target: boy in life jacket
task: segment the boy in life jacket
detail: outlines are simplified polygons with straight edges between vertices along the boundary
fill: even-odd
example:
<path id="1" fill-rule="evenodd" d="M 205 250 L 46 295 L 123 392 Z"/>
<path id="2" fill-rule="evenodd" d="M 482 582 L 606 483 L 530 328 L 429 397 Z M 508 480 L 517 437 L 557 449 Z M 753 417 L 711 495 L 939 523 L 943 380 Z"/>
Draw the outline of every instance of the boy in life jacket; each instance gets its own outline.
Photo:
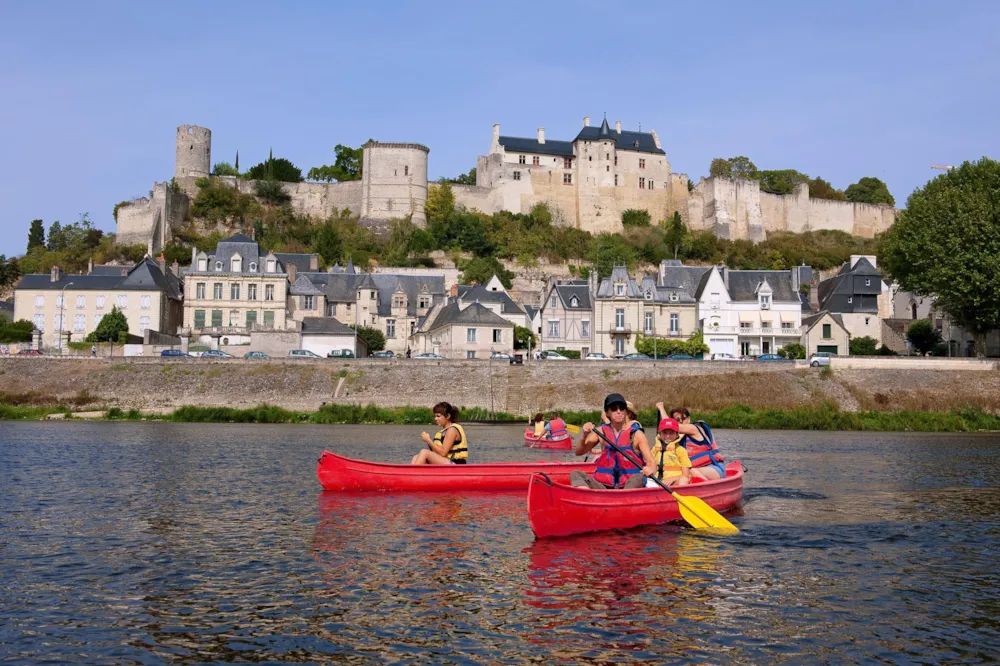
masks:
<path id="1" fill-rule="evenodd" d="M 648 441 L 641 427 L 632 426 L 628 417 L 626 400 L 620 394 L 614 393 L 607 396 L 604 402 L 604 411 L 609 422 L 596 426 L 589 422 L 583 425 L 575 450 L 576 456 L 587 455 L 596 444 L 603 442 L 594 430 L 599 430 L 604 436 L 628 455 L 623 455 L 610 446 L 605 445 L 601 454 L 596 460 L 597 468 L 593 476 L 577 470 L 571 473 L 570 479 L 572 486 L 585 486 L 596 489 L 619 489 L 642 488 L 645 484 L 645 477 L 654 474 L 655 468 Z M 637 465 L 636 461 L 641 462 L 642 466 Z"/>
<path id="2" fill-rule="evenodd" d="M 691 464 L 686 451 L 680 444 L 683 436 L 678 433 L 679 425 L 674 418 L 665 418 L 660 421 L 658 428 L 658 433 L 654 441 L 651 451 L 656 467 L 655 477 L 669 486 L 680 486 L 689 484 L 691 477 Z M 651 478 L 646 481 L 646 487 L 657 486 L 656 482 Z"/>
<path id="3" fill-rule="evenodd" d="M 661 418 L 673 418 L 679 423 L 679 433 L 682 437 L 681 444 L 686 450 L 692 466 L 691 475 L 706 480 L 714 480 L 726 477 L 725 463 L 707 423 L 700 421 L 696 423 L 691 422 L 689 409 L 682 407 L 672 408 L 668 415 L 663 402 L 658 402 L 656 406 Z"/>

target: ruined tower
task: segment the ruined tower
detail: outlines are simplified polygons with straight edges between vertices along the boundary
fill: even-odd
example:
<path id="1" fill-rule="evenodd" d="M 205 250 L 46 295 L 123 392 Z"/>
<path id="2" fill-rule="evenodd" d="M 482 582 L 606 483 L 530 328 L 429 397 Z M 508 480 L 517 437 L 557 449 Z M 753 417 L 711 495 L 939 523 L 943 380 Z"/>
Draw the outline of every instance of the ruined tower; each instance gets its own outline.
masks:
<path id="1" fill-rule="evenodd" d="M 177 128 L 176 143 L 175 172 L 174 177 L 180 184 L 186 179 L 195 179 L 209 176 L 211 171 L 211 130 L 203 127 L 192 125 L 182 125 Z"/>
<path id="2" fill-rule="evenodd" d="M 363 223 L 375 226 L 394 218 L 402 218 L 412 214 L 412 222 L 421 228 L 426 225 L 424 206 L 427 196 L 427 170 L 429 149 L 425 146 L 413 143 L 383 143 L 372 140 L 363 145 L 362 197 L 360 217 Z"/>

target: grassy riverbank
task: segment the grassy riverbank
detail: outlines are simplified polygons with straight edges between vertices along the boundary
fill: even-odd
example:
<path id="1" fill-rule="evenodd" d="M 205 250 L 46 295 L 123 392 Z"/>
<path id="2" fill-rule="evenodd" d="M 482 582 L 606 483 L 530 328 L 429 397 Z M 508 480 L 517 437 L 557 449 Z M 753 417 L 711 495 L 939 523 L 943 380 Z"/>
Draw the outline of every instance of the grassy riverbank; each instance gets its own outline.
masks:
<path id="1" fill-rule="evenodd" d="M 693 419 L 703 419 L 717 429 L 741 429 L 954 432 L 1000 431 L 1000 417 L 974 407 L 943 412 L 889 411 L 843 412 L 827 402 L 823 406 L 788 409 L 755 409 L 742 405 L 734 405 L 714 412 L 694 413 Z M 125 411 L 114 407 L 104 413 L 103 420 L 126 421 L 151 420 L 197 423 L 250 423 L 273 424 L 303 423 L 318 424 L 402 424 L 429 425 L 433 423 L 431 409 L 419 407 L 389 408 L 353 405 L 327 405 L 314 412 L 289 410 L 272 406 L 262 405 L 251 409 L 185 406 L 166 414 L 145 413 L 135 409 Z M 0 419 L 19 420 L 43 420 L 54 414 L 73 418 L 72 408 L 65 406 L 0 405 Z M 524 422 L 524 418 L 504 413 L 491 414 L 483 408 L 461 409 L 461 422 Z M 567 422 L 577 424 L 598 421 L 599 411 L 561 413 Z M 642 410 L 639 419 L 648 426 L 657 422 L 655 410 Z"/>

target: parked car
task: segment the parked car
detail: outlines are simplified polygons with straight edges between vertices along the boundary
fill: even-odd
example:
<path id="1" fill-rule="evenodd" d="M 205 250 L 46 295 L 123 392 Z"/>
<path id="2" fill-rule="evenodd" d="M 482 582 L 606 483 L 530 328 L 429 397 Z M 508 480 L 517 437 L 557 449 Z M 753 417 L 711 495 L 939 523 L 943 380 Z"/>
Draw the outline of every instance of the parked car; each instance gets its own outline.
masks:
<path id="1" fill-rule="evenodd" d="M 569 360 L 567 357 L 563 356 L 558 353 L 554 351 L 544 351 L 540 353 L 540 359 L 551 360 L 562 360 L 564 361 Z"/>
<path id="2" fill-rule="evenodd" d="M 44 354 L 40 350 L 36 349 L 24 349 L 17 352 L 16 356 L 41 356 Z"/>
<path id="3" fill-rule="evenodd" d="M 200 356 L 203 358 L 215 358 L 230 359 L 235 357 L 233 355 L 228 353 L 221 350 L 207 350 Z"/>
<path id="4" fill-rule="evenodd" d="M 652 360 L 651 356 L 641 353 L 631 353 L 624 356 L 624 360 Z"/>
<path id="5" fill-rule="evenodd" d="M 831 362 L 831 358 L 834 354 L 827 352 L 815 352 L 809 356 L 809 363 L 811 367 L 829 366 Z"/>
<path id="6" fill-rule="evenodd" d="M 395 354 L 389 350 L 379 351 L 374 352 L 369 356 L 372 358 L 385 359 L 389 359 L 394 358 Z"/>
<path id="7" fill-rule="evenodd" d="M 297 349 L 293 350 L 289 350 L 288 355 L 289 358 L 309 359 L 316 359 L 321 358 L 320 356 L 311 351 L 302 349 Z"/>
<path id="8" fill-rule="evenodd" d="M 183 352 L 182 350 L 176 349 L 165 349 L 161 351 L 161 357 L 190 357 L 188 353 Z"/>
<path id="9" fill-rule="evenodd" d="M 244 354 L 244 359 L 269 359 L 270 357 L 269 355 L 263 352 L 257 351 L 251 351 Z"/>
<path id="10" fill-rule="evenodd" d="M 687 354 L 679 353 L 674 353 L 676 354 L 671 354 L 666 357 L 667 360 L 697 360 L 695 357 Z"/>
<path id="11" fill-rule="evenodd" d="M 412 355 L 412 359 L 440 359 L 444 358 L 440 355 L 435 353 L 422 353 L 420 354 Z"/>
<path id="12" fill-rule="evenodd" d="M 490 356 L 491 359 L 502 359 L 506 360 L 511 358 L 511 355 L 505 352 L 501 352 L 493 351 Z"/>
<path id="13" fill-rule="evenodd" d="M 610 360 L 604 353 L 590 352 L 592 353 L 588 353 L 584 360 L 598 361 L 603 360 Z"/>
<path id="14" fill-rule="evenodd" d="M 345 349 L 335 349 L 327 352 L 327 358 L 341 358 L 339 359 L 349 358 L 353 359 L 355 356 L 353 350 Z"/>
<path id="15" fill-rule="evenodd" d="M 711 360 L 720 361 L 738 361 L 741 360 L 732 354 L 726 353 L 716 353 L 711 355 Z"/>
<path id="16" fill-rule="evenodd" d="M 776 354 L 765 354 L 757 356 L 756 361 L 785 361 L 790 360 L 780 356 Z"/>

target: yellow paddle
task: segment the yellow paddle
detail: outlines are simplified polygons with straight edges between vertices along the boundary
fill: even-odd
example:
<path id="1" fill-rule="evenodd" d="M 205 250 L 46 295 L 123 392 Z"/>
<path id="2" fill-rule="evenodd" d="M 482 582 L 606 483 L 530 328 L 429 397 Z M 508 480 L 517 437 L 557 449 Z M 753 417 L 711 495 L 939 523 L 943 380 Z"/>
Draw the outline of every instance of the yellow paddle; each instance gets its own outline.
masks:
<path id="1" fill-rule="evenodd" d="M 697 497 L 680 495 L 660 480 L 650 476 L 655 483 L 672 494 L 678 504 L 681 515 L 689 525 L 696 529 L 710 529 L 721 534 L 734 535 L 740 533 L 737 528 L 703 500 Z M 643 466 L 635 457 L 624 451 L 611 441 L 598 430 L 594 429 L 595 434 L 620 454 L 639 467 Z"/>
<path id="2" fill-rule="evenodd" d="M 579 434 L 580 430 L 580 426 L 573 425 L 568 423 L 564 426 L 568 432 L 574 435 Z"/>

